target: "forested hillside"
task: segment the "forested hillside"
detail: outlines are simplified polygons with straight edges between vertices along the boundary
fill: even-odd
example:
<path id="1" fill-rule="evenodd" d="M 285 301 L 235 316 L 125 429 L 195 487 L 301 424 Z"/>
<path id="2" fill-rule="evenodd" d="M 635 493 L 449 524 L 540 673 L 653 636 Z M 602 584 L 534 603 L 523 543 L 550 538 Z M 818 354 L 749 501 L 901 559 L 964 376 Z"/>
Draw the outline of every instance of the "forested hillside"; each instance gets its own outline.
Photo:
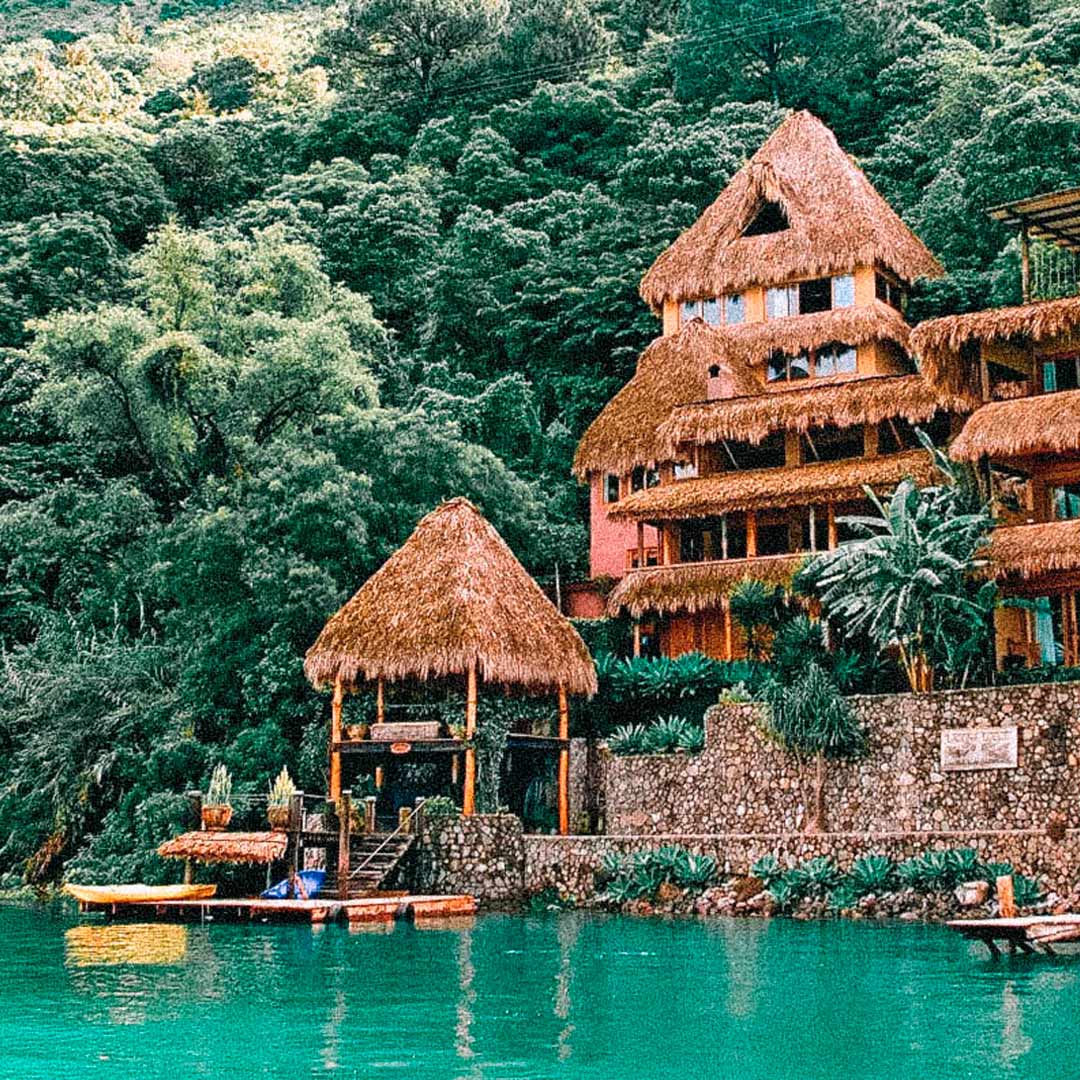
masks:
<path id="1" fill-rule="evenodd" d="M 146 854 L 185 817 L 184 789 L 202 784 L 213 761 L 226 760 L 241 787 L 260 790 L 286 760 L 309 789 L 322 784 L 325 703 L 304 684 L 299 659 L 326 617 L 403 540 L 422 513 L 450 494 L 474 498 L 541 580 L 585 571 L 584 502 L 568 471 L 575 441 L 658 329 L 635 289 L 650 261 L 692 220 L 790 109 L 809 108 L 829 124 L 886 197 L 948 266 L 949 277 L 916 296 L 912 317 L 1017 299 L 1016 248 L 982 211 L 994 202 L 1080 181 L 1080 5 L 1019 0 L 356 0 L 352 4 L 171 0 L 120 7 L 105 2 L 4 0 L 0 26 L 0 622 L 6 661 L 0 683 L 0 869 L 47 879 L 67 864 L 89 875 L 152 880 L 162 869 Z"/>

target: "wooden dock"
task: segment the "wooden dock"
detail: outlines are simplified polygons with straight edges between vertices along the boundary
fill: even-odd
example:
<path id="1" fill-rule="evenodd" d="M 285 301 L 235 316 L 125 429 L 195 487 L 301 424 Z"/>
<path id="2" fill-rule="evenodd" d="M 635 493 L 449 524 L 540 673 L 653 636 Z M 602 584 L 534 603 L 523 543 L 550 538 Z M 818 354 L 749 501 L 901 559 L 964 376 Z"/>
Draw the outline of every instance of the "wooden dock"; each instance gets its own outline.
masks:
<path id="1" fill-rule="evenodd" d="M 948 927 L 969 940 L 977 940 L 985 944 L 993 956 L 1000 956 L 1004 945 L 1006 951 L 1033 954 L 1040 950 L 1047 955 L 1055 955 L 1054 945 L 1080 941 L 1080 913 L 1056 915 L 998 918 L 953 920 L 947 923 Z"/>
<path id="2" fill-rule="evenodd" d="M 478 908 L 474 897 L 467 895 L 415 895 L 389 893 L 347 900 L 317 899 L 267 900 L 256 898 L 185 900 L 80 904 L 80 912 L 99 912 L 109 918 L 142 921 L 181 922 L 249 922 L 262 923 L 307 922 L 314 924 L 344 921 L 351 923 L 392 923 L 398 920 L 424 921 L 473 915 Z"/>

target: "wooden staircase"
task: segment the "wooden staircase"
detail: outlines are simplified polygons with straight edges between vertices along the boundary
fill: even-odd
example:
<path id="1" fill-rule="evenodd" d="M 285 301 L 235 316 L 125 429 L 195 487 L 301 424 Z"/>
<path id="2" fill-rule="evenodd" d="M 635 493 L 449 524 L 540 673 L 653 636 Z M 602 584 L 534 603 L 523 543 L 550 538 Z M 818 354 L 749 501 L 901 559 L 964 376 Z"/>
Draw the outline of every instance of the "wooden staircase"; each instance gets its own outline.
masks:
<path id="1" fill-rule="evenodd" d="M 349 848 L 350 859 L 349 896 L 358 896 L 383 889 L 395 871 L 407 856 L 413 845 L 414 836 L 404 833 L 365 833 L 352 836 Z M 323 889 L 327 896 L 341 896 L 336 868 L 329 868 Z"/>

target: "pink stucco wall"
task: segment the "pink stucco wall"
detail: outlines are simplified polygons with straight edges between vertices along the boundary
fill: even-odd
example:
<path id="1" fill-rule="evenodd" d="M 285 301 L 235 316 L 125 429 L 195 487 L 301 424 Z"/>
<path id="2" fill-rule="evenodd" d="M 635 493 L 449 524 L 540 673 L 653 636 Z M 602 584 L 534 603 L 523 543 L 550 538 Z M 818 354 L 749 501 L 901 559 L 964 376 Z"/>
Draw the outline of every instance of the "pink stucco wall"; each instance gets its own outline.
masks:
<path id="1" fill-rule="evenodd" d="M 626 551 L 637 546 L 637 529 L 635 523 L 612 521 L 608 515 L 609 505 L 604 503 L 602 497 L 602 475 L 592 474 L 590 478 L 590 576 L 594 578 L 600 576 L 622 577 L 626 570 Z M 657 532 L 652 526 L 645 526 L 645 546 L 655 546 L 657 542 Z"/>

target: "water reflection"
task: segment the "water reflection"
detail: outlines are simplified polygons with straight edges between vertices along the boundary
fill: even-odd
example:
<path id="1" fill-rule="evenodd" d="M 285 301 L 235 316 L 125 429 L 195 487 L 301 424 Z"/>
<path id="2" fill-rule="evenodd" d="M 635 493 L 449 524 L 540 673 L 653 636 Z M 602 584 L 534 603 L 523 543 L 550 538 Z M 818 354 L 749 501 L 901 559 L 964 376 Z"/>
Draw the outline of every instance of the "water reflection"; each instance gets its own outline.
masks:
<path id="1" fill-rule="evenodd" d="M 128 965 L 173 965 L 185 960 L 188 946 L 188 929 L 185 925 L 131 923 L 98 925 L 86 924 L 74 926 L 65 931 L 66 964 L 73 967 Z"/>
<path id="2" fill-rule="evenodd" d="M 1032 1046 L 1032 1040 L 1023 1033 L 1023 1009 L 1014 981 L 1005 982 L 1002 991 L 1001 1005 L 1002 1031 L 1000 1057 L 1005 1064 L 1011 1064 L 1028 1053 Z"/>
<path id="3" fill-rule="evenodd" d="M 572 1055 L 571 1037 L 574 1031 L 574 1025 L 569 1019 L 571 1004 L 571 987 L 574 972 L 573 957 L 581 932 L 581 919 L 561 917 L 558 921 L 556 933 L 559 945 L 560 960 L 556 981 L 554 1000 L 554 1013 L 556 1018 L 564 1022 L 558 1037 L 558 1057 L 560 1061 L 567 1061 Z"/>
<path id="4" fill-rule="evenodd" d="M 476 992 L 474 988 L 475 970 L 472 960 L 472 939 L 473 931 L 469 929 L 460 933 L 457 949 L 459 980 L 459 995 L 457 1007 L 456 1041 L 455 1046 L 458 1057 L 464 1060 L 470 1060 L 475 1057 L 473 1029 L 473 1009 L 476 999 Z"/>

